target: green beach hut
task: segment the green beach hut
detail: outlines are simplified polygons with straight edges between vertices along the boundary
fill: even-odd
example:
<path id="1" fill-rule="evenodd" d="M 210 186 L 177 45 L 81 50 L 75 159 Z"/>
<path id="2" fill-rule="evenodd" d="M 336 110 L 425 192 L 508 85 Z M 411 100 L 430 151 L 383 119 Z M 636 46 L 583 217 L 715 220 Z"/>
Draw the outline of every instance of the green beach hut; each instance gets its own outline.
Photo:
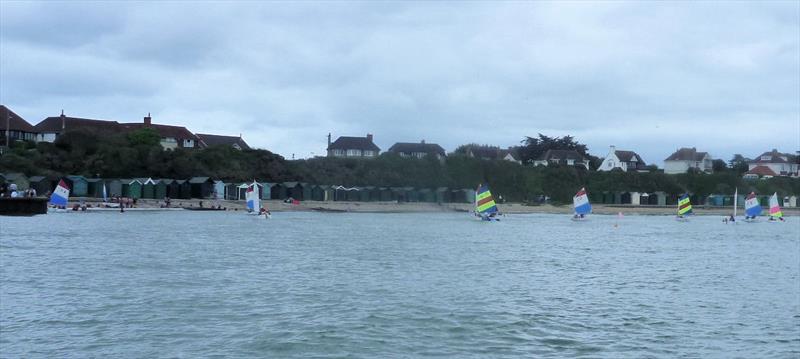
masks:
<path id="1" fill-rule="evenodd" d="M 65 180 L 68 184 L 70 188 L 70 197 L 86 197 L 88 193 L 88 183 L 87 179 L 82 176 L 70 175 L 71 176 L 66 176 Z"/>
<path id="2" fill-rule="evenodd" d="M 153 181 L 155 182 L 154 189 L 154 199 L 166 199 L 168 191 L 168 185 L 173 181 L 170 179 L 159 179 Z"/>
<path id="3" fill-rule="evenodd" d="M 130 198 L 141 198 L 142 192 L 142 184 L 139 180 L 135 179 L 121 179 L 122 185 L 122 196 Z"/>

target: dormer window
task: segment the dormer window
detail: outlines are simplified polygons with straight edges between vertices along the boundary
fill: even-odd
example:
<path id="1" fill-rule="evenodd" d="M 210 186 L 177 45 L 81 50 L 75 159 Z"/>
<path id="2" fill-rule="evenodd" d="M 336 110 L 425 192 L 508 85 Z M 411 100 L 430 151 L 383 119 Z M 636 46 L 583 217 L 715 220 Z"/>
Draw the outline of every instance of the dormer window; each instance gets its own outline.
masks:
<path id="1" fill-rule="evenodd" d="M 772 156 L 761 156 L 761 160 L 766 161 L 768 161 L 772 160 Z"/>

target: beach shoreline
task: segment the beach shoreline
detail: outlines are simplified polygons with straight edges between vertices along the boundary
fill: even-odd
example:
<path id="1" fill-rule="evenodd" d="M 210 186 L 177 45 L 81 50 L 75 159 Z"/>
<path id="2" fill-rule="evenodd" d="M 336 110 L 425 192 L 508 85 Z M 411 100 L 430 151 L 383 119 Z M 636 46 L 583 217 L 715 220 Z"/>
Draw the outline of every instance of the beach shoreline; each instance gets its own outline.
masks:
<path id="1" fill-rule="evenodd" d="M 446 203 L 404 202 L 358 202 L 336 201 L 304 201 L 297 204 L 285 203 L 279 200 L 262 200 L 261 205 L 273 212 L 305 212 L 312 211 L 336 213 L 424 213 L 447 212 L 470 212 L 474 209 L 471 203 Z M 244 201 L 198 199 L 180 200 L 172 200 L 170 208 L 161 208 L 165 201 L 150 199 L 138 199 L 134 210 L 173 210 L 183 208 L 195 209 L 204 208 L 221 208 L 227 211 L 246 211 Z M 614 215 L 621 213 L 625 215 L 633 214 L 638 215 L 676 215 L 676 206 L 623 205 L 593 204 L 592 214 Z M 503 214 L 573 214 L 573 209 L 571 205 L 528 205 L 520 203 L 502 203 L 497 206 Z M 693 206 L 694 213 L 698 215 L 713 215 L 726 216 L 732 214 L 732 207 Z M 800 215 L 800 208 L 790 208 L 782 208 L 784 216 L 795 216 Z M 102 207 L 103 203 L 94 199 L 87 199 L 83 202 L 93 208 Z M 71 200 L 70 205 L 79 203 L 80 199 Z M 742 216 L 744 211 L 741 207 L 739 212 Z"/>

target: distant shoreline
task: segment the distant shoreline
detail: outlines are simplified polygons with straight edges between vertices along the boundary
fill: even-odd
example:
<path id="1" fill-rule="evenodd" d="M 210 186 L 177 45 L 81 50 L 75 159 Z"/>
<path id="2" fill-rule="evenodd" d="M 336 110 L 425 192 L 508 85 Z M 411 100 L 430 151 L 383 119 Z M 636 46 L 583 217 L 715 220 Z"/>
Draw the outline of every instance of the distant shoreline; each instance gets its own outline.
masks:
<path id="1" fill-rule="evenodd" d="M 297 205 L 284 203 L 279 200 L 262 200 L 261 204 L 273 212 L 308 212 L 355 213 L 422 213 L 445 212 L 472 212 L 473 206 L 469 203 L 455 203 L 389 202 L 305 201 Z M 630 214 L 647 215 L 676 215 L 676 208 L 672 206 L 645 206 L 594 204 L 592 214 L 614 215 L 620 213 L 626 215 Z M 561 206 L 545 205 L 531 206 L 518 203 L 497 204 L 501 212 L 509 214 L 573 214 L 572 206 L 565 205 Z M 172 200 L 170 209 L 178 209 L 182 207 L 198 208 L 201 201 L 204 207 L 219 206 L 230 211 L 245 211 L 245 201 L 215 200 L 207 200 L 192 199 L 190 200 Z M 734 210 L 730 207 L 694 206 L 694 213 L 700 215 L 730 215 Z M 164 202 L 161 200 L 141 199 L 137 201 L 136 209 L 158 210 Z M 800 208 L 781 208 L 785 216 L 800 216 Z M 85 203 L 94 207 L 99 207 L 103 203 L 92 198 L 85 199 Z M 78 204 L 80 199 L 75 200 L 71 199 L 70 205 Z M 739 215 L 743 216 L 744 212 L 743 208 L 739 208 Z M 763 215 L 768 211 L 765 207 Z"/>

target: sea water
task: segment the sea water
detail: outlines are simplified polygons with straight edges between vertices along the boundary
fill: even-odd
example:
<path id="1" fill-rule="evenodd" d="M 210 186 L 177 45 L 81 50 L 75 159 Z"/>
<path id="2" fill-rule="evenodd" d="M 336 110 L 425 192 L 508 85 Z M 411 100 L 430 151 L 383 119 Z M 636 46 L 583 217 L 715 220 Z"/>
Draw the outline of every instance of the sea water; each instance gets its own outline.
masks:
<path id="1" fill-rule="evenodd" d="M 476 357 L 571 357 L 640 358 L 647 357 L 788 358 L 800 356 L 800 221 L 796 216 L 785 223 L 753 223 L 723 224 L 718 216 L 697 216 L 687 223 L 676 222 L 672 216 L 592 216 L 588 222 L 573 222 L 565 215 L 510 215 L 497 222 L 480 222 L 460 213 L 408 214 L 275 213 L 270 221 L 238 212 L 184 212 L 68 213 L 28 217 L 0 217 L 0 356 L 9 358 L 58 357 L 417 357 L 421 356 Z"/>

